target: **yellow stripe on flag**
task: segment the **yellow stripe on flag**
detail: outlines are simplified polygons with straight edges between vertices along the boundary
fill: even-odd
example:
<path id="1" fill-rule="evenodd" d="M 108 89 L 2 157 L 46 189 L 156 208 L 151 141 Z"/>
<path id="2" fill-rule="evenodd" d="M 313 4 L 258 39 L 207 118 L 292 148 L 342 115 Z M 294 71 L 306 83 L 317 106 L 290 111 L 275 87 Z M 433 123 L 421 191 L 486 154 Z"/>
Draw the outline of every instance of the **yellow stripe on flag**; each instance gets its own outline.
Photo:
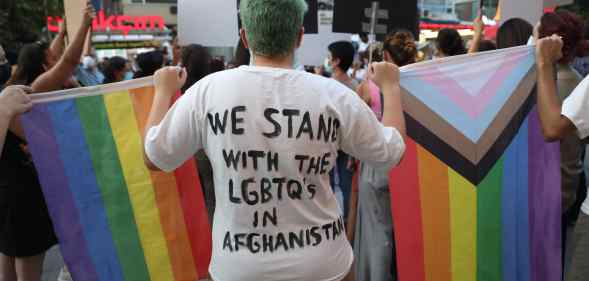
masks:
<path id="1" fill-rule="evenodd" d="M 476 187 L 456 172 L 450 168 L 448 169 L 450 192 L 451 222 L 452 236 L 451 234 L 452 248 L 452 263 L 453 281 L 467 281 L 476 280 L 477 276 L 477 256 L 476 252 L 477 244 L 477 198 Z"/>
<path id="2" fill-rule="evenodd" d="M 116 144 L 127 187 L 133 208 L 134 214 L 151 280 L 157 281 L 164 280 L 174 280 L 169 255 L 160 220 L 159 212 L 156 204 L 154 190 L 150 175 L 143 161 L 143 151 L 141 137 L 134 114 L 134 109 L 128 91 L 104 95 L 104 99 L 112 131 Z"/>

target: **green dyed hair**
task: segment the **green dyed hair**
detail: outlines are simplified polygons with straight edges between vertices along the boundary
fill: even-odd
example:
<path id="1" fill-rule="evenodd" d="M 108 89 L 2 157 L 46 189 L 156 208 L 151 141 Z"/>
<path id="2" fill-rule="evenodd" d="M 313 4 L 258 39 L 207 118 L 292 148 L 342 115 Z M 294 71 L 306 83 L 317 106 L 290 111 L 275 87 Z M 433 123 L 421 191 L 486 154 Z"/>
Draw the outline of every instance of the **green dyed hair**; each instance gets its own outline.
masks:
<path id="1" fill-rule="evenodd" d="M 304 16 L 308 8 L 305 0 L 241 0 L 240 5 L 240 14 L 243 26 L 246 31 L 249 47 L 254 54 L 270 57 L 281 57 L 289 55 L 294 50 L 296 42 L 298 38 L 300 29 L 303 24 Z"/>

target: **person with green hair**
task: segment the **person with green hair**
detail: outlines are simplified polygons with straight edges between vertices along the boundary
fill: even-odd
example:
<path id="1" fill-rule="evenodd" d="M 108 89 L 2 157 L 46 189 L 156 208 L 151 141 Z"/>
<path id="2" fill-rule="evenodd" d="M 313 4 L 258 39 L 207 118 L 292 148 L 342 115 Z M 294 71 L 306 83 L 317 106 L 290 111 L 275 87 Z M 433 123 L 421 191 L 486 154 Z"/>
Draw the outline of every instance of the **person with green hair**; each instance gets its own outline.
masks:
<path id="1" fill-rule="evenodd" d="M 173 171 L 202 148 L 212 162 L 216 200 L 212 237 L 212 257 L 208 273 L 214 281 L 255 281 L 264 280 L 281 281 L 306 280 L 337 281 L 352 279 L 353 250 L 346 237 L 345 225 L 329 182 L 329 173 L 336 161 L 337 151 L 341 150 L 363 161 L 384 167 L 392 167 L 400 162 L 405 150 L 405 124 L 401 106 L 398 68 L 391 63 L 375 63 L 370 68 L 370 75 L 384 93 L 384 116 L 381 124 L 368 106 L 350 89 L 338 82 L 313 74 L 293 69 L 295 51 L 303 41 L 303 19 L 307 6 L 304 0 L 241 0 L 240 10 L 243 27 L 240 31 L 241 39 L 252 55 L 251 65 L 214 73 L 200 80 L 172 105 L 172 99 L 186 81 L 186 70 L 175 67 L 164 68 L 155 73 L 155 96 L 146 128 L 144 154 L 146 166 L 154 170 Z"/>

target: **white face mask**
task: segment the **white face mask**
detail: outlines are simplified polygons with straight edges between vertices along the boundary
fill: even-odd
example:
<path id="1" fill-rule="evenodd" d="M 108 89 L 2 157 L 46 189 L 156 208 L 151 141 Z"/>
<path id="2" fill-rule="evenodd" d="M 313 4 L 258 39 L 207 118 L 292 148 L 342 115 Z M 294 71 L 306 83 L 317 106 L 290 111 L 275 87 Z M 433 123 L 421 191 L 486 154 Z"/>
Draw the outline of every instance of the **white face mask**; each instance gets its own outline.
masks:
<path id="1" fill-rule="evenodd" d="M 333 71 L 329 58 L 326 58 L 324 61 L 324 68 L 325 72 L 330 73 L 330 75 Z"/>
<path id="2" fill-rule="evenodd" d="M 96 62 L 93 58 L 89 56 L 85 56 L 82 60 L 82 62 L 83 68 L 88 69 L 94 69 L 96 66 Z"/>

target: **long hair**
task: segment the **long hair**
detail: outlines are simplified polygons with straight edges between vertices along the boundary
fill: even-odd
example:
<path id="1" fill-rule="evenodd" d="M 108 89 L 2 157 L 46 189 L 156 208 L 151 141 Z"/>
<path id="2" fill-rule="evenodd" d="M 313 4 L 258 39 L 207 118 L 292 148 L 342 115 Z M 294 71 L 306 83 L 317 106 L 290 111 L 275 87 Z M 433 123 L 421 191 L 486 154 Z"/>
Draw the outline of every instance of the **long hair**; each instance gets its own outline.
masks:
<path id="1" fill-rule="evenodd" d="M 49 46 L 46 42 L 37 42 L 35 43 L 26 44 L 21 50 L 18 57 L 17 66 L 15 73 L 5 85 L 30 85 L 42 74 L 46 71 L 46 57 Z"/>
<path id="2" fill-rule="evenodd" d="M 442 52 L 446 56 L 452 56 L 466 54 L 466 49 L 463 41 L 460 35 L 456 30 L 452 29 L 441 29 L 438 34 L 437 41 L 437 46 L 438 50 Z"/>
<path id="3" fill-rule="evenodd" d="M 110 58 L 105 65 L 103 74 L 105 78 L 103 82 L 106 84 L 108 83 L 119 82 L 116 76 L 117 72 L 120 72 L 124 70 L 127 64 L 127 60 L 121 57 L 117 56 Z"/>
<path id="4" fill-rule="evenodd" d="M 193 44 L 186 46 L 182 49 L 181 57 L 182 65 L 186 68 L 187 72 L 187 80 L 185 84 L 182 88 L 182 94 L 191 87 L 191 86 L 211 72 L 211 57 L 209 53 L 206 48 L 200 45 L 196 44 Z"/>
<path id="5" fill-rule="evenodd" d="M 418 52 L 414 37 L 413 37 L 412 33 L 408 31 L 400 30 L 386 37 L 383 45 L 383 49 L 390 55 L 394 63 L 399 66 L 404 66 L 410 64 L 415 63 L 417 54 Z"/>
<path id="6" fill-rule="evenodd" d="M 497 32 L 496 41 L 496 45 L 498 49 L 508 48 L 518 46 L 526 45 L 530 37 L 533 33 L 533 26 L 526 21 L 520 18 L 512 18 L 503 23 L 499 28 Z"/>
<path id="7" fill-rule="evenodd" d="M 162 51 L 152 51 L 140 54 L 137 57 L 136 62 L 139 69 L 135 74 L 134 78 L 140 78 L 150 76 L 154 74 L 157 70 L 163 67 L 164 63 L 164 57 Z"/>

